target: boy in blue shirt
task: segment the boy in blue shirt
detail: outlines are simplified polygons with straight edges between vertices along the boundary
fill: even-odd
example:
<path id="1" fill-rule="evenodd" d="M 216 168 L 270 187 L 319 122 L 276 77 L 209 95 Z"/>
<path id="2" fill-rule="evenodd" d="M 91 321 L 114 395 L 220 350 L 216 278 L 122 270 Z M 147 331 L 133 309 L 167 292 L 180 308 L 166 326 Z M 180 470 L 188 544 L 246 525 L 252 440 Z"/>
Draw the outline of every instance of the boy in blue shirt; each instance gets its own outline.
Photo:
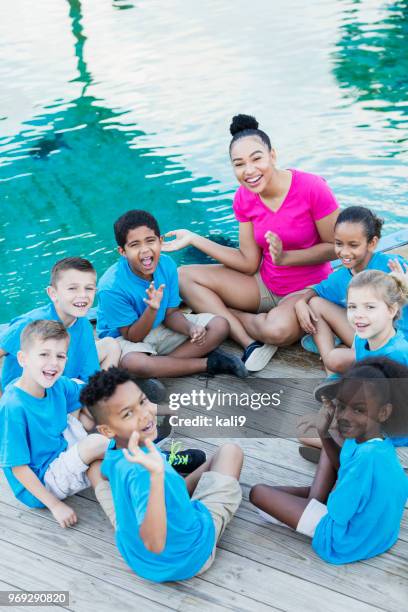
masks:
<path id="1" fill-rule="evenodd" d="M 221 447 L 214 457 L 184 479 L 169 465 L 152 441 L 157 436 L 155 419 L 156 409 L 135 383 L 131 373 L 117 368 L 110 368 L 91 377 L 81 396 L 81 401 L 88 406 L 97 424 L 98 432 L 112 439 L 101 467 L 102 474 L 109 479 L 112 490 L 117 521 L 116 540 L 120 552 L 128 564 L 140 577 L 159 582 L 186 579 L 206 571 L 214 560 L 216 543 L 239 506 L 242 496 L 239 480 L 243 458 L 242 450 L 237 445 L 227 444 Z"/>
<path id="2" fill-rule="evenodd" d="M 105 484 L 101 477 L 98 459 L 102 458 L 109 442 L 100 434 L 88 435 L 74 414 L 80 407 L 79 396 L 82 385 L 62 375 L 67 359 L 69 336 L 62 322 L 39 320 L 28 324 L 21 336 L 21 348 L 16 357 L 23 370 L 21 377 L 8 385 L 0 401 L 0 464 L 17 499 L 30 507 L 47 507 L 62 528 L 74 525 L 77 521 L 76 512 L 61 500 L 91 485 L 95 487 Z"/>
<path id="3" fill-rule="evenodd" d="M 0 357 L 5 355 L 2 372 L 2 385 L 3 391 L 8 383 L 21 375 L 22 369 L 18 362 L 17 355 L 20 348 L 20 334 L 27 324 L 35 320 L 48 320 L 61 321 L 68 331 L 70 338 L 67 360 L 64 375 L 70 378 L 74 378 L 86 382 L 91 375 L 101 367 L 106 368 L 118 364 L 120 353 L 120 348 L 117 342 L 111 338 L 106 339 L 95 342 L 92 326 L 86 316 L 93 303 L 96 290 L 96 271 L 88 260 L 77 257 L 69 257 L 59 261 L 52 267 L 50 284 L 47 290 L 51 303 L 35 309 L 12 320 L 9 325 L 0 336 Z"/>
<path id="4" fill-rule="evenodd" d="M 185 314 L 179 309 L 180 301 L 176 263 L 168 256 L 161 254 L 161 238 L 157 220 L 145 210 L 131 210 L 120 217 L 114 224 L 114 231 L 121 259 L 106 271 L 99 282 L 98 291 L 99 304 L 97 329 L 99 337 L 118 338 L 122 350 L 121 365 L 143 378 L 158 377 L 174 377 L 206 372 L 213 374 L 224 373 L 244 377 L 249 374 L 239 357 L 225 353 L 217 348 L 228 335 L 230 326 L 224 318 L 208 314 Z"/>

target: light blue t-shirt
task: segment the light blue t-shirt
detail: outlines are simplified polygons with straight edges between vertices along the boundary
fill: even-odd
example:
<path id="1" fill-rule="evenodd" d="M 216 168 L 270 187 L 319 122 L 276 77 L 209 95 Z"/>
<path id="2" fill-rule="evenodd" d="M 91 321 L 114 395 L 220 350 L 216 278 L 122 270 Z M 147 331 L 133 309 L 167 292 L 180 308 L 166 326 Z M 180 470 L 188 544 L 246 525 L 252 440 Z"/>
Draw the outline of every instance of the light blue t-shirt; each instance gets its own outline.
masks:
<path id="1" fill-rule="evenodd" d="M 119 328 L 131 325 L 140 318 L 147 306 L 144 300 L 147 296 L 146 291 L 151 282 L 140 277 L 132 271 L 126 258 L 122 256 L 119 261 L 109 268 L 100 279 L 98 286 L 98 305 L 97 328 L 98 336 L 102 338 L 107 336 L 116 337 L 120 336 Z M 152 329 L 156 328 L 165 318 L 167 308 L 179 307 L 180 301 L 177 268 L 176 263 L 168 256 L 161 253 L 157 267 L 153 274 L 154 285 L 156 289 L 163 283 L 165 286 L 161 303 L 156 315 Z"/>
<path id="2" fill-rule="evenodd" d="M 357 362 L 369 357 L 386 357 L 404 365 L 408 366 L 408 342 L 400 330 L 384 345 L 384 346 L 376 350 L 370 350 L 367 340 L 355 335 L 353 344 Z M 408 446 L 408 437 L 406 436 L 392 437 L 391 440 L 394 446 Z"/>
<path id="3" fill-rule="evenodd" d="M 347 304 L 347 292 L 349 284 L 353 277 L 350 270 L 343 266 L 332 273 L 324 280 L 312 287 L 317 295 L 329 301 L 345 308 Z M 378 270 L 389 273 L 390 269 L 387 263 L 391 260 L 397 260 L 402 264 L 407 263 L 405 259 L 398 255 L 392 255 L 380 252 L 373 254 L 365 270 Z M 408 304 L 402 310 L 401 316 L 396 323 L 396 327 L 403 332 L 406 338 L 408 338 Z"/>
<path id="4" fill-rule="evenodd" d="M 86 382 L 91 375 L 100 369 L 92 325 L 85 317 L 80 317 L 67 330 L 70 336 L 66 365 L 64 371 L 64 375 L 70 378 L 77 378 Z M 37 308 L 12 320 L 9 325 L 0 336 L 0 346 L 7 354 L 4 359 L 1 382 L 3 391 L 7 384 L 21 375 L 22 370 L 18 363 L 16 356 L 20 348 L 20 336 L 26 325 L 33 321 L 42 319 L 60 321 L 52 302 L 47 305 Z"/>
<path id="5" fill-rule="evenodd" d="M 408 343 L 401 331 L 397 331 L 395 335 L 383 346 L 376 350 L 370 350 L 367 340 L 355 335 L 353 344 L 355 352 L 356 360 L 357 362 L 369 357 L 386 357 L 404 365 L 408 366 Z"/>
<path id="6" fill-rule="evenodd" d="M 190 499 L 184 480 L 163 458 L 165 469 L 165 500 L 167 520 L 167 531 L 165 548 L 158 554 L 146 549 L 140 536 L 139 531 L 146 511 L 150 489 L 150 474 L 143 466 L 129 462 L 125 459 L 122 450 L 116 449 L 113 439 L 107 450 L 101 468 L 102 473 L 109 479 L 113 496 L 117 523 L 116 540 L 120 552 L 125 560 L 138 576 L 157 582 L 188 579 L 198 572 L 210 556 L 215 543 L 215 530 L 213 520 L 209 511 L 203 503 Z"/>
<path id="7" fill-rule="evenodd" d="M 42 503 L 24 488 L 22 484 L 13 475 L 11 468 L 15 466 L 28 465 L 42 482 L 47 468 L 68 446 L 62 432 L 67 428 L 67 414 L 80 408 L 79 396 L 82 385 L 77 383 L 62 375 L 51 388 L 47 389 L 45 397 L 40 399 L 32 396 L 15 385 L 15 382 L 9 384 L 0 400 L 0 467 L 2 468 L 15 496 L 23 503 L 31 507 L 43 507 Z"/>
<path id="8" fill-rule="evenodd" d="M 388 440 L 373 440 L 358 444 L 355 440 L 347 439 L 342 448 L 340 456 L 340 466 L 336 486 L 329 496 L 327 504 L 328 514 L 323 517 L 318 524 L 313 538 L 312 545 L 317 554 L 326 561 L 336 564 L 348 563 L 369 558 L 381 554 L 390 548 L 397 540 L 404 508 L 408 495 L 408 480 L 399 461 L 392 443 Z"/>

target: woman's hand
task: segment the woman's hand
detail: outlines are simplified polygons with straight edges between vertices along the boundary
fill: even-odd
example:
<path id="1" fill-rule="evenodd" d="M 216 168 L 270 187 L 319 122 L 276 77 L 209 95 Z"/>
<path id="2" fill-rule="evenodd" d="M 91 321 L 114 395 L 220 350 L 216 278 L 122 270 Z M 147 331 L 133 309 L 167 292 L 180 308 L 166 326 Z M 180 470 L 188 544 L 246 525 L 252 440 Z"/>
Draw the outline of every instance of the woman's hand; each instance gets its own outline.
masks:
<path id="1" fill-rule="evenodd" d="M 311 308 L 308 303 L 301 299 L 295 305 L 295 311 L 300 325 L 303 330 L 307 333 L 311 334 L 315 334 L 317 330 L 314 324 L 318 319 Z"/>
<path id="2" fill-rule="evenodd" d="M 275 265 L 281 265 L 284 255 L 283 247 L 282 242 L 278 235 L 270 231 L 265 233 L 265 238 L 268 243 L 269 247 L 269 251 L 272 260 Z"/>
<path id="3" fill-rule="evenodd" d="M 180 250 L 188 246 L 191 246 L 194 233 L 189 230 L 183 229 L 179 229 L 172 231 L 168 232 L 162 237 L 165 239 L 171 237 L 175 237 L 175 240 L 167 241 L 163 240 L 162 245 L 162 251 L 167 252 L 171 252 Z"/>

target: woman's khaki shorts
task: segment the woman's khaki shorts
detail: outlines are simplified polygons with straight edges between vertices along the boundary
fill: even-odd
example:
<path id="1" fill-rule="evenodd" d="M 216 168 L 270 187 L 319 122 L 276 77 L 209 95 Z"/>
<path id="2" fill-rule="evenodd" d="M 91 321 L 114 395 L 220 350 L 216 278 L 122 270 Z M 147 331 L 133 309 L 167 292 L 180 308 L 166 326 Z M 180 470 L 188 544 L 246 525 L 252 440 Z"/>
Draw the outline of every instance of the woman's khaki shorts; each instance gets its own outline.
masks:
<path id="1" fill-rule="evenodd" d="M 216 546 L 227 525 L 231 520 L 240 505 L 242 498 L 242 491 L 239 483 L 236 478 L 214 471 L 210 471 L 204 473 L 201 477 L 192 496 L 192 499 L 201 501 L 207 508 L 210 512 L 214 523 L 215 531 L 215 542 L 213 550 L 210 556 L 197 574 L 200 575 L 210 568 L 214 560 L 216 552 Z"/>
<path id="2" fill-rule="evenodd" d="M 283 296 L 279 296 L 275 294 L 270 290 L 267 287 L 263 281 L 259 271 L 255 275 L 255 279 L 258 285 L 260 296 L 260 300 L 257 313 L 265 313 L 270 311 L 270 310 L 278 305 Z"/>
<path id="3" fill-rule="evenodd" d="M 122 351 L 122 358 L 127 354 L 131 352 L 137 352 L 148 353 L 154 355 L 167 355 L 173 351 L 187 340 L 188 337 L 172 330 L 161 324 L 147 334 L 142 342 L 132 342 L 122 337 L 117 338 Z M 206 326 L 215 315 L 207 313 L 199 314 L 184 314 L 188 321 L 196 325 Z"/>
<path id="4" fill-rule="evenodd" d="M 281 302 L 287 298 L 295 295 L 300 294 L 299 295 L 307 291 L 307 288 L 293 292 L 283 296 L 280 296 L 270 291 L 263 281 L 259 271 L 255 275 L 255 279 L 258 285 L 260 297 L 260 300 L 257 312 L 257 314 L 261 313 L 265 313 L 276 307 Z"/>

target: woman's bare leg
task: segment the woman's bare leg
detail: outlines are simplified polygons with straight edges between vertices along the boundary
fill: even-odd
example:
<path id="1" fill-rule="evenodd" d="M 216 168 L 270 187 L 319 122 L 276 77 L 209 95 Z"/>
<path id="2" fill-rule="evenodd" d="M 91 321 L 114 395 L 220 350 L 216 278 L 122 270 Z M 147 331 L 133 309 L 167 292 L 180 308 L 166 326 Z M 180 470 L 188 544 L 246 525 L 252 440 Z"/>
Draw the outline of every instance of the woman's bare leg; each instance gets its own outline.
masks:
<path id="1" fill-rule="evenodd" d="M 230 323 L 230 337 L 244 348 L 250 344 L 255 339 L 246 330 L 244 326 L 230 309 L 231 308 L 252 312 L 257 312 L 260 298 L 258 285 L 254 277 L 232 270 L 221 265 L 199 265 L 183 266 L 179 270 L 180 293 L 187 304 L 197 313 L 208 312 L 223 316 Z"/>
<path id="2" fill-rule="evenodd" d="M 299 324 L 295 310 L 295 304 L 302 297 L 302 293 L 286 296 L 278 305 L 267 313 L 261 313 L 256 315 L 245 312 L 238 312 L 234 311 L 235 316 L 239 319 L 249 334 L 255 339 L 265 343 L 280 346 L 290 345 L 298 340 L 304 333 Z"/>

